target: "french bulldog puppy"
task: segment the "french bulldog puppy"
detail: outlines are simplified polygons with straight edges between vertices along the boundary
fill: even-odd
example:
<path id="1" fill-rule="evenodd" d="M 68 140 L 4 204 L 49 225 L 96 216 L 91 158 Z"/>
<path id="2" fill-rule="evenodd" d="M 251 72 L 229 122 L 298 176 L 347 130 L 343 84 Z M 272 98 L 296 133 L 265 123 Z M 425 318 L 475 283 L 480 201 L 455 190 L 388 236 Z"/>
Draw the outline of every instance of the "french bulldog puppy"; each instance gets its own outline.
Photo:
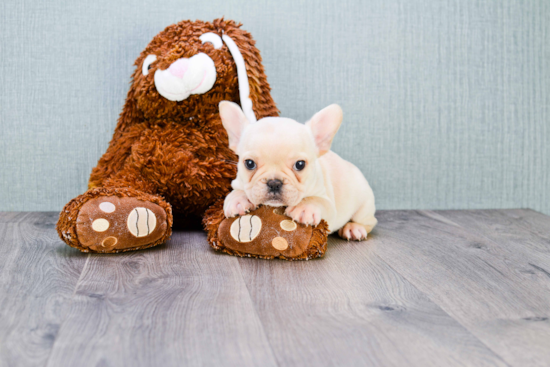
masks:
<path id="1" fill-rule="evenodd" d="M 285 214 L 297 222 L 315 226 L 323 219 L 327 221 L 331 233 L 337 231 L 342 238 L 349 240 L 363 240 L 376 224 L 375 211 L 375 201 L 372 189 L 359 169 L 330 150 L 332 141 L 343 119 L 342 109 L 336 104 L 330 105 L 314 115 L 305 125 L 288 118 L 274 117 L 263 118 L 250 124 L 238 104 L 223 100 L 219 105 L 221 121 L 229 136 L 229 146 L 239 157 L 237 178 L 231 182 L 233 190 L 226 198 L 224 204 L 224 213 L 226 217 L 242 215 L 262 204 L 273 206 L 286 206 Z"/>

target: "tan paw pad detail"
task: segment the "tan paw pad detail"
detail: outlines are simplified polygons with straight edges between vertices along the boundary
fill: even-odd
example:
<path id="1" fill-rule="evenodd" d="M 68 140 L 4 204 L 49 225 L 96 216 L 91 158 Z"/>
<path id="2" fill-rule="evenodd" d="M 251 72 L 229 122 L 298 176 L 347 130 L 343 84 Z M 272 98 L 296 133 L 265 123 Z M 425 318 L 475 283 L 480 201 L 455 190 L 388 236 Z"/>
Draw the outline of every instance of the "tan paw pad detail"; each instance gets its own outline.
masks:
<path id="1" fill-rule="evenodd" d="M 117 237 L 109 236 L 102 241 L 101 246 L 105 248 L 111 248 L 115 246 L 118 241 Z"/>
<path id="2" fill-rule="evenodd" d="M 103 232 L 107 230 L 109 228 L 110 224 L 106 219 L 100 218 L 95 220 L 94 220 L 92 224 L 92 229 L 97 232 Z"/>
<path id="3" fill-rule="evenodd" d="M 137 207 L 132 210 L 128 216 L 127 223 L 127 227 L 131 234 L 138 238 L 147 236 L 153 232 L 156 226 L 156 217 L 154 213 L 150 210 L 146 208 L 141 207 Z"/>
<path id="4" fill-rule="evenodd" d="M 280 222 L 280 226 L 283 230 L 288 231 L 292 231 L 296 230 L 297 226 L 297 225 L 294 221 L 290 220 L 284 220 Z"/>
<path id="5" fill-rule="evenodd" d="M 288 243 L 286 239 L 282 237 L 275 237 L 272 241 L 272 246 L 276 249 L 280 251 L 286 250 L 288 247 Z"/>
<path id="6" fill-rule="evenodd" d="M 116 206 L 112 203 L 108 202 L 103 202 L 99 204 L 99 206 L 100 210 L 106 213 L 111 213 L 115 211 L 116 210 Z"/>
<path id="7" fill-rule="evenodd" d="M 231 226 L 230 231 L 231 236 L 237 241 L 243 243 L 250 242 L 256 238 L 260 232 L 262 227 L 262 223 L 261 219 L 257 216 L 253 215 L 245 215 L 235 220 Z"/>

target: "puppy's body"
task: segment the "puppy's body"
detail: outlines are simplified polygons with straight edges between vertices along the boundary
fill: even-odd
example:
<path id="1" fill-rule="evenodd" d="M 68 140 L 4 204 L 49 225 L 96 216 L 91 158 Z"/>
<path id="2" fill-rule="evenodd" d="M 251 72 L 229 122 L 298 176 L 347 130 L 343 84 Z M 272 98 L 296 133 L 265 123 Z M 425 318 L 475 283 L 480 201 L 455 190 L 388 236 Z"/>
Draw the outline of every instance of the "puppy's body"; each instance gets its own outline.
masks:
<path id="1" fill-rule="evenodd" d="M 367 232 L 370 232 L 377 222 L 375 216 L 375 203 L 373 191 L 361 171 L 353 164 L 343 159 L 334 152 L 330 151 L 319 158 L 319 162 L 322 169 L 324 178 L 326 193 L 329 198 L 335 207 L 335 212 L 332 217 L 322 218 L 328 221 L 330 231 L 333 232 L 342 228 L 350 221 L 356 223 L 364 225 Z"/>
<path id="2" fill-rule="evenodd" d="M 269 117 L 250 124 L 237 104 L 223 101 L 220 105 L 220 116 L 229 136 L 230 148 L 238 154 L 239 158 L 237 178 L 232 182 L 233 191 L 226 198 L 224 208 L 226 216 L 242 215 L 261 204 L 276 206 L 287 206 L 286 214 L 296 221 L 302 223 L 316 225 L 323 219 L 327 221 L 331 232 L 339 231 L 339 235 L 347 239 L 363 240 L 376 224 L 374 195 L 367 181 L 358 168 L 329 150 L 333 138 L 340 125 L 342 118 L 341 109 L 335 105 L 330 106 L 318 113 L 305 125 L 290 119 Z"/>

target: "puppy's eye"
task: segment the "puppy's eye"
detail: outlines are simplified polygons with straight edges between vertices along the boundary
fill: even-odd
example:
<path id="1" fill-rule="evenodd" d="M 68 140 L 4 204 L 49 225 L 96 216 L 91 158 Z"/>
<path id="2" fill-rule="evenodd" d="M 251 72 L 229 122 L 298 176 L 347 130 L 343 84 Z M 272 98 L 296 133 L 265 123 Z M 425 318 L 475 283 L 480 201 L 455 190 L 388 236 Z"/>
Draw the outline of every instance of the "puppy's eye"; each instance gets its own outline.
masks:
<path id="1" fill-rule="evenodd" d="M 256 167 L 256 163 L 252 160 L 248 159 L 244 161 L 245 167 L 250 170 L 254 170 Z"/>
<path id="2" fill-rule="evenodd" d="M 304 169 L 306 165 L 306 162 L 302 160 L 298 160 L 294 165 L 294 169 L 297 171 L 300 171 Z"/>
<path id="3" fill-rule="evenodd" d="M 148 55 L 145 59 L 142 66 L 142 73 L 144 76 L 148 75 L 149 71 L 151 68 L 151 64 L 157 60 L 157 56 L 155 55 Z"/>

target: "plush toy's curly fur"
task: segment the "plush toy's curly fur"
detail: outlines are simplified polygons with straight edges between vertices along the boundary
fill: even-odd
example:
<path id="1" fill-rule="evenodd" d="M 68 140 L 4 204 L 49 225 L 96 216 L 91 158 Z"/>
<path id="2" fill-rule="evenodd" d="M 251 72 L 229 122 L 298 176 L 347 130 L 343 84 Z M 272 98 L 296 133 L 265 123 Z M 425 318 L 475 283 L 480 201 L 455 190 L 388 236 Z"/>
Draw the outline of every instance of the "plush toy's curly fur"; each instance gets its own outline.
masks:
<path id="1" fill-rule="evenodd" d="M 241 29 L 241 25 L 229 20 L 217 19 L 212 22 L 194 21 L 185 21 L 169 26 L 155 37 L 135 61 L 136 69 L 132 77 L 132 84 L 109 147 L 92 172 L 89 182 L 89 191 L 69 202 L 61 213 L 58 225 L 59 236 L 69 245 L 86 251 L 79 243 L 76 228 L 76 220 L 79 208 L 90 199 L 100 196 L 129 196 L 155 203 L 166 210 L 169 227 L 172 223 L 172 212 L 202 216 L 209 206 L 230 191 L 230 184 L 236 173 L 236 156 L 228 147 L 227 134 L 222 125 L 218 111 L 219 101 L 227 100 L 239 103 L 239 88 L 236 65 L 226 45 L 217 50 L 209 43 L 202 43 L 198 37 L 207 32 L 230 36 L 238 46 L 245 61 L 253 109 L 257 118 L 278 115 L 278 111 L 272 98 L 260 55 L 250 34 Z M 154 82 L 154 72 L 158 69 L 164 70 L 177 59 L 195 55 L 200 52 L 206 53 L 215 63 L 217 77 L 214 86 L 205 94 L 193 95 L 180 102 L 168 101 L 157 92 Z M 141 71 L 142 62 L 150 54 L 157 54 L 157 61 L 152 64 L 151 72 L 144 76 Z M 161 239 L 143 248 L 164 242 L 171 235 L 169 230 Z"/>

